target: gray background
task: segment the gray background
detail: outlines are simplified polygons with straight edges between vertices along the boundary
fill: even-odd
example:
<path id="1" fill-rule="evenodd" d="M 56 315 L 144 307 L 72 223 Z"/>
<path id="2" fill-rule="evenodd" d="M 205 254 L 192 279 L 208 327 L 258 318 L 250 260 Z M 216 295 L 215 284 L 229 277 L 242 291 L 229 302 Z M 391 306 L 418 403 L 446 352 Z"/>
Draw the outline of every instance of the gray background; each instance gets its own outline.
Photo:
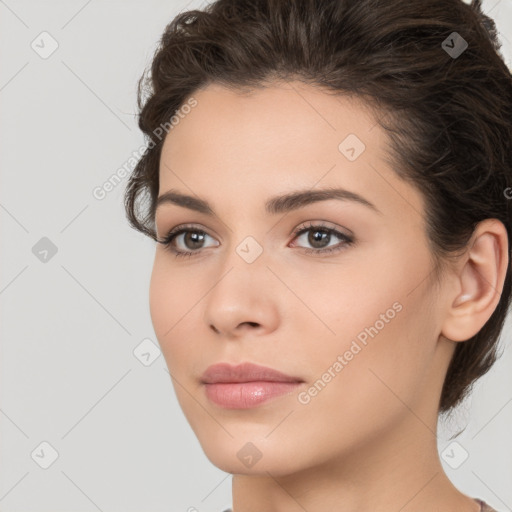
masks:
<path id="1" fill-rule="evenodd" d="M 199 2 L 153 0 L 149 1 L 80 0 L 42 1 L 0 0 L 0 121 L 2 186 L 0 192 L 0 219 L 2 227 L 2 262 L 0 278 L 1 332 L 1 429 L 0 508 L 1 512 L 118 511 L 220 511 L 231 503 L 231 477 L 210 464 L 179 408 L 163 358 L 158 352 L 149 314 L 148 289 L 155 243 L 128 227 L 122 204 L 125 179 L 100 201 L 92 193 L 123 165 L 144 142 L 136 124 L 136 82 L 150 59 L 165 25 L 180 11 L 202 6 Z M 512 352 L 509 320 L 501 342 L 506 352 L 492 371 L 482 379 L 452 422 L 440 424 L 439 448 L 448 477 L 466 494 L 483 498 L 500 511 L 512 510 Z M 510 0 L 489 0 L 483 7 L 497 22 L 505 58 L 511 67 L 512 7 Z M 456 446 L 450 446 L 452 433 L 467 425 Z M 470 455 L 456 470 L 449 466 L 463 455 L 462 448 Z M 59 48 L 49 56 L 45 55 L 55 40 Z M 145 340 L 139 351 L 150 355 L 137 358 L 137 347 Z M 52 448 L 59 456 L 52 462 Z"/>

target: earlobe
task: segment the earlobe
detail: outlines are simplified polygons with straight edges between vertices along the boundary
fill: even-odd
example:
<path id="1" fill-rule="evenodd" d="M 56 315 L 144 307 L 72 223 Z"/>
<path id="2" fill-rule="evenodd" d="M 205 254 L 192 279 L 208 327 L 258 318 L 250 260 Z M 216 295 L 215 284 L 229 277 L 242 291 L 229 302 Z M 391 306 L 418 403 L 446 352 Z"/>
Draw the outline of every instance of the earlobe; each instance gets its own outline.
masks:
<path id="1" fill-rule="evenodd" d="M 491 316 L 499 302 L 509 263 L 508 238 L 504 224 L 496 219 L 487 219 L 479 223 L 468 245 L 468 250 L 461 259 L 458 269 L 456 295 L 451 302 L 446 316 L 441 334 L 452 341 L 465 341 L 477 334 Z"/>

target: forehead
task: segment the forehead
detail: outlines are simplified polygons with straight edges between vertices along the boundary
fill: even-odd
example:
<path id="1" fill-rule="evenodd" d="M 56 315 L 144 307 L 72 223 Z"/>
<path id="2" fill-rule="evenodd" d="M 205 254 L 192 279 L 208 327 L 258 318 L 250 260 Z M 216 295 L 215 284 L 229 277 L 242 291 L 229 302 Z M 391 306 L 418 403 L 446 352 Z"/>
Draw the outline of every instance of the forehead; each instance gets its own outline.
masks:
<path id="1" fill-rule="evenodd" d="M 278 82 L 270 86 L 251 90 L 233 90 L 217 84 L 211 84 L 191 95 L 196 102 L 169 132 L 164 142 L 161 162 L 178 164 L 186 158 L 188 170 L 192 170 L 199 161 L 202 167 L 206 159 L 212 168 L 218 163 L 226 167 L 239 165 L 246 169 L 254 162 L 259 173 L 269 166 L 274 168 L 292 164 L 295 168 L 313 164 L 317 167 L 328 165 L 327 170 L 343 155 L 343 144 L 344 140 L 357 144 L 357 153 L 367 160 L 369 152 L 378 157 L 383 143 L 383 135 L 369 106 L 357 98 L 337 95 L 316 87 L 298 82 Z M 344 158 L 356 168 L 358 163 Z"/>
<path id="2" fill-rule="evenodd" d="M 172 188 L 195 193 L 203 197 L 211 197 L 215 203 L 217 193 L 240 195 L 262 191 L 267 197 L 281 190 L 321 186 L 342 186 L 373 197 L 375 204 L 391 201 L 402 211 L 416 204 L 417 212 L 422 211 L 421 199 L 411 187 L 399 179 L 384 159 L 387 140 L 386 134 L 377 122 L 379 112 L 373 111 L 369 104 L 356 97 L 337 94 L 299 82 L 279 82 L 267 87 L 251 90 L 233 90 L 217 84 L 211 84 L 191 95 L 197 103 L 166 136 L 160 160 L 160 193 Z"/>
<path id="3" fill-rule="evenodd" d="M 276 82 L 261 88 L 249 89 L 231 89 L 218 84 L 212 84 L 195 92 L 192 96 L 197 103 L 180 121 L 179 126 L 172 129 L 168 137 L 176 142 L 185 143 L 191 131 L 197 131 L 197 135 L 215 130 L 217 136 L 240 134 L 239 138 L 256 137 L 254 143 L 262 143 L 266 140 L 272 140 L 277 143 L 285 139 L 301 139 L 304 143 L 306 136 L 337 138 L 342 137 L 344 132 L 356 134 L 365 139 L 379 138 L 380 132 L 375 114 L 368 103 L 357 97 L 338 94 L 319 87 L 295 81 Z"/>

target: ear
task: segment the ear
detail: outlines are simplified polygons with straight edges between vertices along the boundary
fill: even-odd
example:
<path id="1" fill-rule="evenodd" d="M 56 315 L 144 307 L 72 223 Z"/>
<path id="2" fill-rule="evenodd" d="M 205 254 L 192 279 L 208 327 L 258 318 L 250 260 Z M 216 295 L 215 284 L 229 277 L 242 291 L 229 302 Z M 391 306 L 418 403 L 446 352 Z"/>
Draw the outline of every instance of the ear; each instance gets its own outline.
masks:
<path id="1" fill-rule="evenodd" d="M 442 326 L 441 334 L 452 341 L 465 341 L 477 334 L 491 316 L 500 300 L 509 262 L 508 238 L 505 226 L 502 222 L 496 219 L 486 219 L 478 224 L 468 245 L 468 249 L 456 266 L 455 285 L 449 293 L 448 300 L 449 308 Z"/>

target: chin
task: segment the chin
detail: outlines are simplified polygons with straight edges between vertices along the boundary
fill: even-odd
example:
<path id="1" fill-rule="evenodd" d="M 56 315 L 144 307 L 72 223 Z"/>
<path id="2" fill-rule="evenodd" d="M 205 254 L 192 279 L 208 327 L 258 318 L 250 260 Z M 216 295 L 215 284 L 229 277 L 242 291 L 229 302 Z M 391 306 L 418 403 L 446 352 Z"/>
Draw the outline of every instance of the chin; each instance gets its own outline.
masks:
<path id="1" fill-rule="evenodd" d="M 203 437 L 198 436 L 199 441 L 206 456 L 212 464 L 225 472 L 233 474 L 260 475 L 268 476 L 268 472 L 276 477 L 286 475 L 301 469 L 301 461 L 297 457 L 297 450 L 291 450 L 289 454 L 283 446 L 283 440 L 276 435 L 273 439 L 265 439 L 265 434 L 257 435 L 237 435 L 234 429 L 230 429 L 231 437 L 221 429 L 222 433 L 216 436 L 207 435 Z"/>

